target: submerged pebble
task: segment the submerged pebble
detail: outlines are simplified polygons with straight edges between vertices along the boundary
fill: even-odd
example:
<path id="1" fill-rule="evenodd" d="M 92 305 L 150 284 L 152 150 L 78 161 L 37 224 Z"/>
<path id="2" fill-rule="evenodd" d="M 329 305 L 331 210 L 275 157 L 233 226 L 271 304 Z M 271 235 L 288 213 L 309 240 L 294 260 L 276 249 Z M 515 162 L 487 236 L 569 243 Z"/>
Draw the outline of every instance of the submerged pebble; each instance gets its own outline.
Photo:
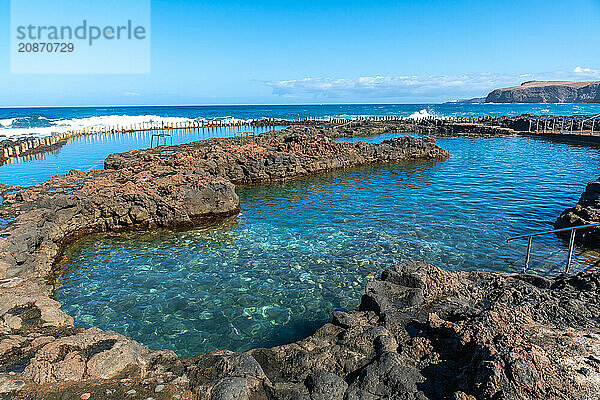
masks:
<path id="1" fill-rule="evenodd" d="M 597 149 L 521 138 L 438 139 L 438 144 L 451 152 L 450 160 L 439 162 L 412 162 L 365 167 L 265 186 L 237 188 L 243 213 L 220 223 L 186 232 L 94 236 L 78 243 L 64 265 L 64 272 L 58 279 L 57 298 L 79 325 L 118 330 L 154 349 L 171 348 L 183 357 L 217 349 L 241 351 L 256 347 L 277 345 L 302 338 L 330 319 L 332 310 L 357 307 L 366 281 L 378 275 L 382 269 L 406 259 L 422 259 L 434 265 L 450 269 L 480 269 L 512 272 L 522 269 L 527 241 L 506 243 L 505 238 L 523 232 L 548 229 L 563 209 L 574 204 L 599 165 Z M 530 264 L 533 271 L 559 274 L 566 259 L 567 245 L 553 235 L 535 239 Z M 577 249 L 574 260 L 576 270 L 599 261 L 598 254 L 586 253 L 584 258 Z"/>

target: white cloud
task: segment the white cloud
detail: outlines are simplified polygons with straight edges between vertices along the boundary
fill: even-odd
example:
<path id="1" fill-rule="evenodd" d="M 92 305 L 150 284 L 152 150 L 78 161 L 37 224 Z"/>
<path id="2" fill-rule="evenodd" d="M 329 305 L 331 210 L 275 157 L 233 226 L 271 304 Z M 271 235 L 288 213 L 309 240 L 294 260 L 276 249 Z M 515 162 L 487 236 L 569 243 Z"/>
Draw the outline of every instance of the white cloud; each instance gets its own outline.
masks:
<path id="1" fill-rule="evenodd" d="M 520 85 L 523 81 L 536 80 L 576 80 L 600 78 L 600 71 L 587 68 L 576 67 L 573 71 L 558 71 L 545 73 L 505 74 L 488 73 L 466 74 L 457 76 L 435 75 L 375 76 L 352 78 L 308 77 L 309 78 L 265 82 L 273 89 L 273 94 L 288 98 L 314 99 L 318 98 L 343 100 L 348 102 L 364 100 L 403 101 L 434 101 L 484 96 L 492 90 L 501 87 Z"/>
<path id="2" fill-rule="evenodd" d="M 600 70 L 597 70 L 589 68 L 585 68 L 578 66 L 573 70 L 573 73 L 579 76 L 584 77 L 595 79 L 600 79 Z"/>

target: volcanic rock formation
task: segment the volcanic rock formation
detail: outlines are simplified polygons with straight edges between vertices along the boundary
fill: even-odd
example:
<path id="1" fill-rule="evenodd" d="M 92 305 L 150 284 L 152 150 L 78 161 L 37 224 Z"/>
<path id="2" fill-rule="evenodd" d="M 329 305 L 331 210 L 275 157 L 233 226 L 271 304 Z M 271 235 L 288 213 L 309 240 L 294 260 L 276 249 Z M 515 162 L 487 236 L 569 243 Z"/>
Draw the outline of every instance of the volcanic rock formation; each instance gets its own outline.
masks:
<path id="1" fill-rule="evenodd" d="M 306 339 L 291 344 L 239 353 L 216 351 L 181 360 L 169 351 L 151 351 L 119 334 L 94 328 L 85 330 L 71 328 L 70 322 L 41 318 L 38 303 L 1 310 L 2 318 L 12 326 L 0 341 L 0 361 L 4 372 L 13 371 L 16 375 L 0 374 L 0 389 L 46 399 L 79 398 L 87 393 L 101 399 L 147 398 L 254 399 L 597 399 L 600 390 L 600 275 L 591 273 L 548 279 L 527 275 L 445 271 L 423 263 L 407 262 L 383 272 L 380 278 L 368 283 L 358 311 L 335 311 L 332 322 L 323 326 Z"/>
<path id="2" fill-rule="evenodd" d="M 333 320 L 305 339 L 291 344 L 242 352 L 216 351 L 181 360 L 170 350 L 153 351 L 121 334 L 94 328 L 75 328 L 73 320 L 52 297 L 51 279 L 54 266 L 68 242 L 91 232 L 190 227 L 210 219 L 237 212 L 240 206 L 233 185 L 283 180 L 330 170 L 374 163 L 419 159 L 442 160 L 449 156 L 429 138 L 398 138 L 378 144 L 336 142 L 329 138 L 343 133 L 316 127 L 299 127 L 249 138 L 214 139 L 174 147 L 135 151 L 108 156 L 105 171 L 71 172 L 30 188 L 0 186 L 3 201 L 0 217 L 0 289 L 0 398 L 79 399 L 309 399 L 548 399 L 596 399 L 600 393 L 600 274 L 596 273 L 550 279 L 527 275 L 446 271 L 422 263 L 408 262 L 384 271 L 380 278 L 368 283 L 358 311 L 334 311 Z"/>
<path id="3" fill-rule="evenodd" d="M 578 202 L 574 207 L 567 209 L 560 215 L 555 223 L 555 228 L 557 229 L 595 223 L 600 223 L 600 177 L 598 180 L 588 183 L 584 192 L 581 196 Z M 576 241 L 588 246 L 597 248 L 600 247 L 600 228 L 597 227 L 578 231 L 576 235 Z"/>
<path id="4" fill-rule="evenodd" d="M 485 101 L 487 103 L 595 103 L 600 102 L 600 81 L 586 82 L 558 81 L 530 81 L 522 83 L 520 86 L 497 89 L 488 94 Z"/>

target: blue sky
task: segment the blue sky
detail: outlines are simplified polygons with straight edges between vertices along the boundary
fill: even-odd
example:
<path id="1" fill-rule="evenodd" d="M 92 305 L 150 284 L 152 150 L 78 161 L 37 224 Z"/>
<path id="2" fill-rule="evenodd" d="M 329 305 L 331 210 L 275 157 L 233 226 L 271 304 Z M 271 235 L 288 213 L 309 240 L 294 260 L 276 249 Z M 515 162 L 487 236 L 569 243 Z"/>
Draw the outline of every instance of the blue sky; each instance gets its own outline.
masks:
<path id="1" fill-rule="evenodd" d="M 491 89 L 533 79 L 600 80 L 600 43 L 597 39 L 600 25 L 600 0 L 544 1 L 378 1 L 260 1 L 246 2 L 222 1 L 151 1 L 151 74 L 10 74 L 10 0 L 1 0 L 4 34 L 0 41 L 0 106 L 171 104 L 271 104 L 294 103 L 405 103 L 436 102 L 484 95 Z M 58 10 L 69 2 L 55 1 Z M 124 58 L 108 62 L 128 62 Z"/>

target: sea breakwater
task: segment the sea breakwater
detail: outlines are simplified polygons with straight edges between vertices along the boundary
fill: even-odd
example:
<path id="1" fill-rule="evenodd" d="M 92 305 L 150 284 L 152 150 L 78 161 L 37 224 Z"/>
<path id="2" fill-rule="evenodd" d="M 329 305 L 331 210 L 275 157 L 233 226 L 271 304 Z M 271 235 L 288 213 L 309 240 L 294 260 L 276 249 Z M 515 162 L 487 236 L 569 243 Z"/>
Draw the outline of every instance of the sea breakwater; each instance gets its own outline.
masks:
<path id="1" fill-rule="evenodd" d="M 489 116 L 467 117 L 437 117 L 431 116 L 407 117 L 393 116 L 345 118 L 308 118 L 295 120 L 268 118 L 244 121 L 238 120 L 208 121 L 194 121 L 165 124 L 154 124 L 146 123 L 127 126 L 107 126 L 57 133 L 52 136 L 39 138 L 34 136 L 0 140 L 0 165 L 34 155 L 56 150 L 74 139 L 100 135 L 108 137 L 139 132 L 169 134 L 176 132 L 204 132 L 208 135 L 215 130 L 232 129 L 235 134 L 244 135 L 248 129 L 295 126 L 307 127 L 311 129 L 323 129 L 343 137 L 350 133 L 365 136 L 389 132 L 418 133 L 439 136 L 468 136 L 491 137 L 523 135 L 538 135 L 546 137 L 562 136 L 583 141 L 593 139 L 600 128 L 600 123 L 590 115 L 580 115 L 564 116 L 523 114 L 515 117 L 508 116 L 494 117 Z"/>
<path id="2" fill-rule="evenodd" d="M 93 328 L 86 330 L 74 328 L 72 318 L 60 310 L 60 304 L 52 298 L 51 281 L 54 263 L 59 259 L 65 246 L 82 235 L 94 232 L 165 228 L 187 228 L 237 212 L 240 205 L 233 185 L 275 181 L 342 168 L 375 163 L 422 159 L 442 160 L 448 157 L 448 152 L 436 146 L 434 139 L 406 137 L 386 141 L 380 144 L 356 143 L 338 143 L 323 135 L 291 129 L 248 138 L 215 139 L 167 148 L 131 152 L 112 156 L 106 159 L 106 171 L 71 172 L 30 188 L 0 186 L 3 201 L 0 217 L 5 223 L 0 235 L 0 390 L 2 394 L 53 389 L 41 385 L 88 380 L 154 377 L 162 381 L 169 381 L 182 390 L 200 391 L 183 372 L 181 363 L 171 351 L 151 351 L 123 336 Z M 97 398 L 110 398 L 115 392 L 108 392 Z M 39 398 L 49 398 L 47 392 Z M 121 392 L 113 398 L 121 398 Z"/>
<path id="3" fill-rule="evenodd" d="M 46 153 L 58 149 L 67 143 L 68 139 L 67 135 L 54 135 L 52 136 L 44 137 L 40 138 L 34 137 L 27 138 L 25 137 L 14 139 L 0 139 L 0 166 L 2 165 L 12 158 L 16 159 L 20 157 L 31 156 Z"/>

